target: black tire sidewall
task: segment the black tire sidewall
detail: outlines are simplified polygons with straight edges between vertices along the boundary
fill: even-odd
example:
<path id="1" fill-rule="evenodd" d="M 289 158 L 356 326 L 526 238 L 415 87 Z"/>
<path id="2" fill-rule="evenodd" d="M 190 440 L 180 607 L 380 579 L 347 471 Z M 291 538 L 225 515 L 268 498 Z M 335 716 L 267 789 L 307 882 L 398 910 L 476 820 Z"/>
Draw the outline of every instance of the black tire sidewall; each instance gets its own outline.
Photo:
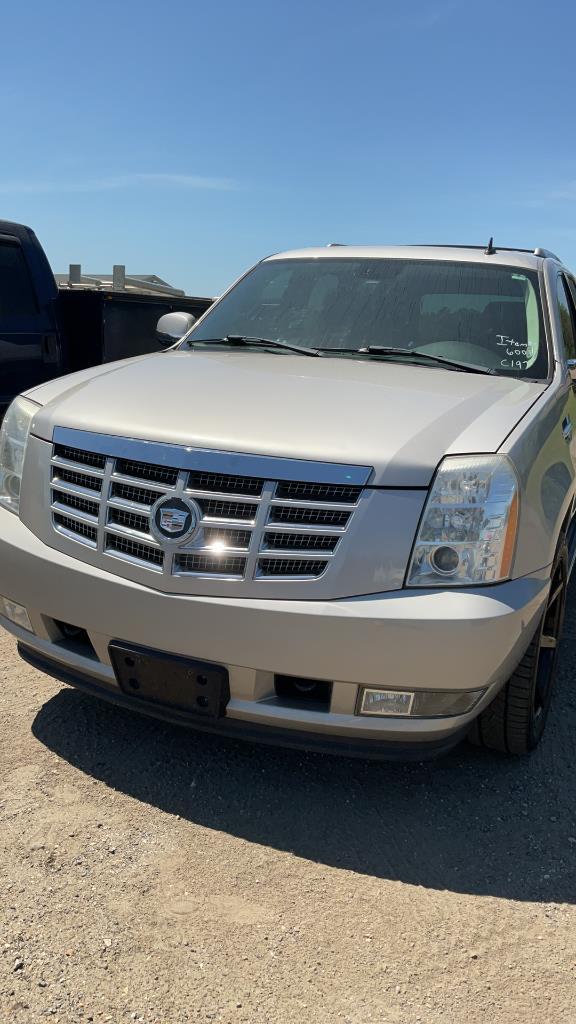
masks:
<path id="1" fill-rule="evenodd" d="M 534 749 L 538 744 L 544 732 L 555 687 L 559 650 L 559 645 L 555 648 L 551 670 L 551 682 L 540 716 L 536 712 L 536 702 L 535 698 L 540 660 L 542 638 L 546 616 L 545 610 L 533 641 L 538 647 L 531 683 L 531 697 L 530 717 L 528 731 L 528 749 Z M 564 589 L 562 597 L 561 614 L 558 629 L 558 641 L 561 635 L 564 620 L 568 579 L 568 551 L 564 535 L 558 545 L 551 572 L 551 586 L 561 566 Z"/>
<path id="2" fill-rule="evenodd" d="M 472 724 L 469 737 L 476 745 L 511 756 L 526 755 L 538 745 L 544 732 L 553 695 L 558 656 L 558 643 L 554 649 L 552 663 L 550 667 L 550 684 L 543 703 L 540 699 L 541 713 L 537 713 L 536 697 L 542 641 L 550 596 L 549 590 L 544 610 L 521 660 L 507 682 Z M 550 589 L 561 567 L 563 586 L 562 601 L 556 639 L 560 638 L 564 616 L 568 578 L 568 553 L 565 534 L 559 540 L 550 572 Z"/>

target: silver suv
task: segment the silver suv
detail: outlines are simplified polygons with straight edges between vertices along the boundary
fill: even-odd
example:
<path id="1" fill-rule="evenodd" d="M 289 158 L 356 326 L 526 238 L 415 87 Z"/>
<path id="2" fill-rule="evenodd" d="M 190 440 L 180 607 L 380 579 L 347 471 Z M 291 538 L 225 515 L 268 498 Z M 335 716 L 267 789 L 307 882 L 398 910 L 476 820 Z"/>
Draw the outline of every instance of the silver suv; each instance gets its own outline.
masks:
<path id="1" fill-rule="evenodd" d="M 576 280 L 551 252 L 498 248 L 489 247 L 332 247 L 289 252 L 266 258 L 239 280 L 191 327 L 186 315 L 170 314 L 158 326 L 168 351 L 95 368 L 35 388 L 15 401 L 4 420 L 0 446 L 0 623 L 17 637 L 22 658 L 47 673 L 90 693 L 168 720 L 228 735 L 370 756 L 420 758 L 448 750 L 466 735 L 484 746 L 515 755 L 530 751 L 542 737 L 550 702 L 575 539 L 575 394 Z"/>

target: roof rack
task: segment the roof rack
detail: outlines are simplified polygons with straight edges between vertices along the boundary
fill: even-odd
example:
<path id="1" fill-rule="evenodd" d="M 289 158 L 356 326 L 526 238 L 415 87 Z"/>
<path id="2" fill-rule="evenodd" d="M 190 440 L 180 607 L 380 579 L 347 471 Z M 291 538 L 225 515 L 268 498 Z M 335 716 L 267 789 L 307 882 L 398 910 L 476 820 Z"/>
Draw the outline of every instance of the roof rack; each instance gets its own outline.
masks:
<path id="1" fill-rule="evenodd" d="M 474 245 L 443 243 L 412 243 L 408 247 L 423 247 L 467 249 L 482 251 L 487 255 L 492 255 L 498 252 L 517 252 L 531 254 L 538 257 L 552 259 L 562 263 L 561 259 L 552 251 L 541 247 L 531 248 L 496 246 L 493 245 L 493 238 L 490 238 L 488 246 L 482 245 Z M 348 243 L 331 242 L 326 245 L 327 248 L 344 246 Z"/>
<path id="2" fill-rule="evenodd" d="M 555 260 L 561 262 L 560 258 L 556 254 L 551 251 L 547 249 L 538 247 L 539 248 L 534 249 L 534 255 L 545 258 L 550 258 Z"/>
<path id="3" fill-rule="evenodd" d="M 486 245 L 470 245 L 443 243 L 432 243 L 434 247 L 441 248 L 470 249 L 483 251 L 489 254 L 496 253 L 500 251 L 505 252 L 519 252 L 526 253 L 545 258 L 550 258 L 562 262 L 556 254 L 547 249 L 538 247 L 534 248 L 507 247 L 497 245 L 493 247 L 491 238 L 488 248 L 492 251 L 488 253 Z M 430 243 L 424 243 L 424 245 L 429 245 Z"/>

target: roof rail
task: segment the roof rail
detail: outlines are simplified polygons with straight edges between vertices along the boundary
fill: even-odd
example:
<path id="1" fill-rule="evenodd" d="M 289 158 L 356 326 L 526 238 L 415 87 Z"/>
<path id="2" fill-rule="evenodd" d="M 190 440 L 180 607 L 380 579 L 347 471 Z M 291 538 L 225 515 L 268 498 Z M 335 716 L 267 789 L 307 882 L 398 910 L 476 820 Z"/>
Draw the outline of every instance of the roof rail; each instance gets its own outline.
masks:
<path id="1" fill-rule="evenodd" d="M 458 249 L 468 249 L 482 251 L 486 252 L 487 246 L 485 245 L 474 245 L 445 243 L 416 243 L 417 247 L 451 248 Z M 494 252 L 501 251 L 518 251 L 530 253 L 534 253 L 532 249 L 519 249 L 515 247 L 511 247 L 493 246 Z"/>
<path id="2" fill-rule="evenodd" d="M 550 250 L 538 247 L 538 248 L 507 247 L 498 245 L 492 246 L 493 241 L 491 238 L 489 245 L 493 252 L 520 252 L 530 254 L 544 258 L 550 258 L 562 263 L 560 258 Z M 487 252 L 487 247 L 484 245 L 471 245 L 443 243 L 422 243 L 421 247 L 431 246 L 437 248 L 473 249 Z"/>
<path id="3" fill-rule="evenodd" d="M 550 250 L 543 248 L 538 247 L 533 250 L 534 255 L 545 258 L 550 258 L 555 260 L 559 262 L 562 262 L 558 256 Z"/>
<path id="4" fill-rule="evenodd" d="M 483 245 L 473 245 L 446 243 L 408 243 L 407 247 L 422 248 L 430 247 L 439 248 L 468 249 L 482 251 L 487 255 L 492 255 L 498 252 L 519 252 L 534 255 L 538 257 L 553 259 L 558 262 L 562 262 L 560 258 L 552 251 L 541 247 L 533 248 L 509 247 L 494 245 L 492 237 L 487 246 Z M 327 248 L 344 246 L 348 243 L 331 242 L 326 245 Z"/>

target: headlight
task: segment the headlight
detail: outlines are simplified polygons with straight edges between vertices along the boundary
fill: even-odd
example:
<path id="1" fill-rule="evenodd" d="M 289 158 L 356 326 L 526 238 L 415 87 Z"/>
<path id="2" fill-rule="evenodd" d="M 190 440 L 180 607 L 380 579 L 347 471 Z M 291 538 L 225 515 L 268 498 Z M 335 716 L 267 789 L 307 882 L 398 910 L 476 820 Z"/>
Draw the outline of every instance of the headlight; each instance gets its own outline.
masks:
<path id="1" fill-rule="evenodd" d="M 506 456 L 488 455 L 464 457 L 446 457 L 439 467 L 426 503 L 407 576 L 407 585 L 425 587 L 473 585 L 493 583 L 509 578 L 515 546 L 518 518 L 518 482 L 513 466 Z"/>
<path id="2" fill-rule="evenodd" d="M 38 405 L 22 397 L 17 397 L 11 404 L 5 416 L 0 433 L 0 507 L 4 507 L 17 514 L 19 510 L 20 489 L 26 445 L 33 417 L 39 409 Z"/>

